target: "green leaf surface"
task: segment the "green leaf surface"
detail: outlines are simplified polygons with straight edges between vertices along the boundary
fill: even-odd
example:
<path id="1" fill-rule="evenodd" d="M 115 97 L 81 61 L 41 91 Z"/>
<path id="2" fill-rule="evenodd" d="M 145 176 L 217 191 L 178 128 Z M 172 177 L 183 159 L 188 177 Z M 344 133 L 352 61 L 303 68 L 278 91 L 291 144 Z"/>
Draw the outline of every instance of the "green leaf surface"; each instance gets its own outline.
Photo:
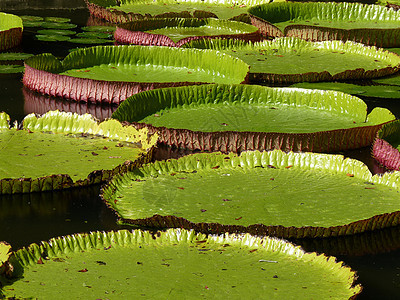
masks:
<path id="1" fill-rule="evenodd" d="M 164 126 L 169 128 L 184 129 L 195 131 L 212 132 L 225 131 L 258 132 L 305 133 L 374 125 L 386 122 L 393 119 L 393 115 L 383 117 L 376 122 L 366 122 L 366 105 L 361 99 L 340 93 L 284 88 L 274 88 L 246 85 L 203 85 L 205 86 L 183 87 L 149 91 L 134 95 L 124 101 L 114 113 L 113 118 L 123 121 L 146 123 L 158 127 Z"/>
<path id="2" fill-rule="evenodd" d="M 44 18 L 40 16 L 23 15 L 21 16 L 20 17 L 24 23 L 27 22 L 37 22 L 44 21 Z"/>
<path id="3" fill-rule="evenodd" d="M 41 29 L 43 30 L 38 30 L 37 33 L 41 35 L 72 35 L 76 34 L 76 32 L 71 30 L 66 30 L 48 29 Z"/>
<path id="4" fill-rule="evenodd" d="M 367 47 L 361 44 L 350 42 L 344 43 L 340 41 L 308 42 L 297 38 L 278 38 L 272 41 L 265 41 L 252 44 L 248 44 L 241 41 L 216 40 L 194 41 L 189 43 L 188 47 L 216 49 L 237 57 L 249 64 L 251 74 L 265 74 L 264 77 L 275 82 L 280 78 L 284 79 L 286 75 L 298 75 L 290 80 L 293 81 L 323 81 L 339 79 L 372 78 L 394 73 L 398 70 L 400 63 L 400 57 L 390 52 L 372 47 Z M 313 72 L 317 73 L 313 76 L 307 79 L 308 74 Z M 260 79 L 257 76 L 255 80 Z M 327 72 L 330 74 L 323 74 Z"/>
<path id="5" fill-rule="evenodd" d="M 307 236 L 313 237 L 348 234 L 397 225 L 397 217 L 388 221 L 379 216 L 386 214 L 398 215 L 400 208 L 399 197 L 398 172 L 382 176 L 372 175 L 363 163 L 350 159 L 343 159 L 343 156 L 308 153 L 286 153 L 276 150 L 271 152 L 243 152 L 240 156 L 219 154 L 198 154 L 164 162 L 158 162 L 146 165 L 136 171 L 115 177 L 103 190 L 102 196 L 110 208 L 114 209 L 124 222 L 154 226 L 151 217 L 158 215 L 166 219 L 158 224 L 171 227 L 184 226 L 214 230 L 221 224 L 220 230 L 251 230 L 284 237 Z M 203 223 L 216 225 L 203 227 Z"/>
<path id="6" fill-rule="evenodd" d="M 42 21 L 24 21 L 23 24 L 24 27 L 32 28 L 41 27 L 43 23 Z"/>
<path id="7" fill-rule="evenodd" d="M 338 82 L 319 82 L 313 83 L 303 82 L 291 85 L 291 87 L 300 88 L 310 89 L 331 90 L 339 91 L 350 94 L 355 95 L 368 97 L 385 98 L 390 98 L 395 99 L 400 98 L 400 87 L 396 86 L 385 85 L 361 86 L 353 84 Z"/>
<path id="8" fill-rule="evenodd" d="M 116 26 L 87 26 L 80 28 L 84 31 L 95 32 L 114 32 L 116 28 Z"/>
<path id="9" fill-rule="evenodd" d="M 77 27 L 77 25 L 75 24 L 69 23 L 65 23 L 47 22 L 43 22 L 41 25 L 41 27 L 51 29 L 72 29 Z"/>
<path id="10" fill-rule="evenodd" d="M 63 23 L 67 23 L 71 22 L 71 19 L 70 18 L 56 17 L 46 17 L 45 16 L 44 21 L 48 22 Z"/>
<path id="11" fill-rule="evenodd" d="M 42 34 L 38 34 L 40 35 L 36 35 L 36 38 L 41 41 L 52 42 L 67 41 L 71 39 L 72 38 L 66 35 L 56 34 L 48 34 L 44 35 Z"/>
<path id="12" fill-rule="evenodd" d="M 97 38 L 106 39 L 113 38 L 113 37 L 112 33 L 103 32 L 91 31 L 85 31 L 87 32 L 83 32 L 76 34 L 76 37 L 83 38 Z"/>
<path id="13" fill-rule="evenodd" d="M 24 66 L 18 65 L 6 65 L 0 64 L 0 74 L 13 74 L 20 73 L 24 71 Z"/>
<path id="14" fill-rule="evenodd" d="M 0 32 L 8 30 L 14 28 L 21 28 L 23 27 L 21 18 L 15 15 L 6 13 L 0 12 Z"/>
<path id="15" fill-rule="evenodd" d="M 196 49 L 183 49 L 163 47 L 128 46 L 99 46 L 78 50 L 71 53 L 60 63 L 52 56 L 47 54 L 35 56 L 25 61 L 29 66 L 41 70 L 52 71 L 54 65 L 58 65 L 62 71 L 57 71 L 62 75 L 99 80 L 135 82 L 209 82 L 232 83 L 240 83 L 244 81 L 248 71 L 248 65 L 238 59 L 213 50 L 203 51 Z"/>
<path id="16" fill-rule="evenodd" d="M 15 182 L 27 180 L 32 181 L 52 176 L 62 176 L 58 174 L 68 174 L 74 184 L 83 183 L 89 177 L 102 177 L 103 170 L 112 170 L 127 161 L 134 161 L 147 153 L 146 149 L 150 148 L 154 141 L 155 136 L 148 140 L 146 131 L 139 131 L 133 128 L 124 127 L 114 119 L 98 124 L 90 114 L 80 115 L 55 111 L 46 114 L 39 118 L 32 114 L 24 118 L 22 130 L 15 128 L 0 131 L 0 142 L 1 146 L 0 157 L 1 165 L 0 169 L 1 193 L 7 193 L 14 192 Z M 30 188 L 28 192 L 40 189 L 40 183 L 38 186 Z M 88 175 L 98 170 L 98 174 Z M 26 191 L 24 187 L 20 192 Z"/>
<path id="17" fill-rule="evenodd" d="M 268 5 L 264 4 L 252 7 L 248 9 L 252 23 L 260 28 L 262 35 L 267 36 L 294 36 L 313 41 L 330 40 L 350 40 L 381 47 L 399 47 L 400 25 L 400 12 L 377 5 L 369 5 L 357 3 L 343 3 L 310 2 L 306 3 L 294 2 L 281 2 Z"/>
<path id="18" fill-rule="evenodd" d="M 79 38 L 72 38 L 68 40 L 68 42 L 80 44 L 92 45 L 95 44 L 102 44 L 111 43 L 112 41 L 108 39 L 105 39 L 93 37 L 92 38 L 90 37 L 84 38 L 86 37 L 81 37 Z"/>
<path id="19" fill-rule="evenodd" d="M 240 22 L 216 19 L 210 18 L 206 19 L 188 18 L 171 18 L 159 19 L 155 18 L 151 19 L 138 20 L 134 22 L 121 24 L 117 27 L 133 32 L 130 34 L 137 34 L 137 32 L 143 32 L 167 36 L 175 42 L 177 42 L 182 39 L 190 37 L 202 36 L 239 35 L 243 35 L 257 32 L 258 29 L 254 26 Z M 116 39 L 118 42 L 118 37 L 116 34 Z"/>
<path id="20" fill-rule="evenodd" d="M 24 60 L 34 55 L 32 54 L 27 53 L 11 52 L 2 52 L 4 53 L 0 53 L 0 61 L 11 61 Z"/>
<path id="21" fill-rule="evenodd" d="M 400 21 L 399 19 L 400 13 L 377 5 L 369 5 L 358 3 L 336 3 L 310 2 L 306 3 L 294 2 L 280 2 L 278 3 L 264 4 L 250 8 L 249 13 L 264 19 L 277 27 L 283 32 L 287 26 L 298 25 L 303 25 L 332 28 L 349 29 L 400 29 Z"/>
<path id="22" fill-rule="evenodd" d="M 62 293 L 68 293 L 68 297 L 75 298 L 119 298 L 134 299 L 141 297 L 152 299 L 164 299 L 170 297 L 181 299 L 209 298 L 218 299 L 225 297 L 236 299 L 246 298 L 249 294 L 258 299 L 283 298 L 333 297 L 339 299 L 347 299 L 361 292 L 361 285 L 354 285 L 355 273 L 341 263 L 336 263 L 335 258 L 313 253 L 307 253 L 287 242 L 267 237 L 262 239 L 248 235 L 238 236 L 232 235 L 208 236 L 184 230 L 169 230 L 153 236 L 150 232 L 136 230 L 132 232 L 124 231 L 101 233 L 79 234 L 53 239 L 40 245 L 33 244 L 29 247 L 16 251 L 10 260 L 16 270 L 14 282 L 2 279 L 4 293 L 6 297 L 13 296 L 24 298 L 57 298 Z"/>
<path id="23" fill-rule="evenodd" d="M 8 261 L 8 259 L 11 254 L 11 247 L 9 244 L 2 242 L 0 242 L 0 270 L 4 263 Z M 1 271 L 0 274 L 1 276 Z"/>
<path id="24" fill-rule="evenodd" d="M 381 84 L 391 85 L 396 86 L 400 86 L 400 77 L 398 73 L 397 73 L 387 77 L 375 79 L 372 81 Z"/>
<path id="25" fill-rule="evenodd" d="M 103 2 L 105 7 L 110 10 L 116 9 L 115 10 L 127 13 L 132 13 L 144 15 L 148 14 L 152 16 L 162 15 L 168 12 L 174 12 L 178 13 L 183 12 L 188 12 L 193 15 L 194 11 L 201 11 L 210 12 L 220 19 L 229 19 L 242 14 L 246 14 L 248 7 L 258 4 L 271 2 L 268 0 L 257 1 L 253 0 L 239 0 L 241 1 L 225 0 L 216 1 L 208 0 L 186 0 L 181 1 L 167 0 L 158 0 L 154 1 L 150 0 L 123 0 L 120 5 L 107 4 Z M 102 5 L 101 1 L 95 1 Z"/>

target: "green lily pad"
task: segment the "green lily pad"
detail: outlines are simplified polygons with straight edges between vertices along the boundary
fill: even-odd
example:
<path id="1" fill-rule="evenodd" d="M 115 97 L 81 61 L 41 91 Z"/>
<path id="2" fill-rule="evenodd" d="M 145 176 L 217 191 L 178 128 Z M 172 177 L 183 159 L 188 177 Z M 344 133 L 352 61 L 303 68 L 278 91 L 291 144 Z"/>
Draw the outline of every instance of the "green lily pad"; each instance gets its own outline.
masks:
<path id="1" fill-rule="evenodd" d="M 112 43 L 113 41 L 109 39 L 105 39 L 92 37 L 83 38 L 72 38 L 68 40 L 69 42 L 79 44 L 93 45 L 94 44 L 101 44 Z"/>
<path id="2" fill-rule="evenodd" d="M 248 7 L 259 4 L 272 2 L 269 0 L 241 0 L 237 1 L 231 0 L 222 0 L 218 1 L 208 0 L 185 0 L 181 1 L 169 0 L 123 0 L 119 1 L 111 0 L 88 0 L 86 3 L 91 14 L 97 17 L 113 23 L 122 23 L 150 17 L 163 18 L 169 18 L 174 17 L 183 18 L 207 18 L 232 19 L 249 22 L 247 14 Z"/>
<path id="3" fill-rule="evenodd" d="M 20 17 L 24 23 L 27 22 L 39 22 L 44 21 L 44 18 L 39 16 L 24 15 L 20 16 Z"/>
<path id="4" fill-rule="evenodd" d="M 76 34 L 76 37 L 83 38 L 95 38 L 106 39 L 113 38 L 113 34 L 111 33 L 104 32 L 90 31 L 85 31 L 87 32 L 83 32 Z"/>
<path id="5" fill-rule="evenodd" d="M 339 91 L 350 94 L 355 95 L 366 97 L 387 98 L 396 99 L 400 98 L 400 87 L 396 86 L 384 85 L 362 86 L 353 84 L 338 82 L 319 82 L 313 83 L 303 82 L 291 85 L 291 87 L 298 88 L 313 89 L 328 90 L 332 90 Z"/>
<path id="6" fill-rule="evenodd" d="M 43 30 L 38 30 L 37 33 L 41 35 L 72 35 L 76 34 L 76 32 L 71 30 L 66 30 L 48 29 L 41 29 Z"/>
<path id="7" fill-rule="evenodd" d="M 397 120 L 382 127 L 378 133 L 373 145 L 373 150 L 372 152 L 374 157 L 378 162 L 384 166 L 389 169 L 396 170 L 400 170 L 400 121 Z"/>
<path id="8" fill-rule="evenodd" d="M 10 250 L 11 250 L 11 246 L 9 244 L 2 242 L 0 242 L 0 268 L 3 267 L 3 264 L 8 261 L 9 256 L 11 255 Z M 1 275 L 1 271 L 0 273 Z"/>
<path id="9" fill-rule="evenodd" d="M 353 234 L 376 229 L 398 225 L 400 209 L 399 194 L 399 173 L 386 174 L 382 176 L 372 175 L 364 164 L 352 159 L 345 159 L 340 155 L 332 155 L 309 153 L 286 153 L 279 150 L 268 152 L 244 152 L 239 156 L 232 154 L 226 155 L 219 153 L 189 155 L 180 159 L 152 163 L 123 175 L 114 177 L 103 189 L 102 196 L 107 205 L 118 214 L 122 223 L 155 227 L 168 227 L 191 228 L 212 233 L 229 232 L 248 232 L 259 235 L 263 234 L 287 238 L 296 237 L 322 237 Z"/>
<path id="10" fill-rule="evenodd" d="M 0 276 L 2 276 L 4 272 L 5 273 L 8 275 L 10 271 L 10 266 L 8 260 L 11 254 L 11 246 L 8 244 L 4 242 L 0 242 Z M 1 289 L 0 291 L 0 297 L 2 294 Z"/>
<path id="11" fill-rule="evenodd" d="M 219 299 L 226 297 L 236 299 L 245 298 L 251 293 L 252 297 L 259 299 L 268 299 L 272 297 L 284 298 L 333 297 L 339 299 L 348 299 L 361 292 L 361 286 L 355 284 L 356 274 L 350 268 L 336 262 L 335 258 L 306 252 L 285 241 L 266 237 L 261 239 L 248 235 L 234 235 L 208 236 L 184 230 L 170 230 L 153 235 L 149 232 L 137 230 L 130 232 L 121 230 L 116 232 L 93 232 L 89 234 L 76 234 L 32 245 L 15 252 L 10 260 L 15 269 L 13 279 L 9 280 L 2 279 L 3 286 L 2 290 L 6 297 L 13 296 L 24 298 L 56 298 L 62 293 L 68 293 L 68 298 L 94 298 L 110 297 L 109 294 L 128 299 L 143 297 L 150 299 L 164 298 L 189 299 L 200 297 Z"/>
<path id="12" fill-rule="evenodd" d="M 369 5 L 357 3 L 338 3 L 310 2 L 306 3 L 292 2 L 282 2 L 278 3 L 264 4 L 249 8 L 249 12 L 252 24 L 258 27 L 264 36 L 293 36 L 312 41 L 333 40 L 349 40 L 371 45 L 382 47 L 396 47 L 400 46 L 400 12 L 395 11 L 378 5 Z"/>
<path id="13" fill-rule="evenodd" d="M 385 49 L 389 51 L 397 54 L 400 55 L 400 48 L 386 48 L 388 49 Z"/>
<path id="14" fill-rule="evenodd" d="M 71 22 L 71 19 L 70 18 L 56 17 L 46 17 L 45 16 L 44 21 L 48 22 L 63 23 L 67 23 Z"/>
<path id="15" fill-rule="evenodd" d="M 23 27 L 21 18 L 15 15 L 0 12 L 0 51 L 2 51 L 15 47 L 21 43 L 22 37 L 22 33 Z"/>
<path id="16" fill-rule="evenodd" d="M 309 42 L 293 37 L 284 37 L 269 41 L 264 41 L 259 43 L 249 44 L 242 41 L 218 40 L 211 40 L 193 41 L 189 43 L 188 47 L 215 49 L 237 57 L 241 59 L 250 65 L 250 82 L 263 82 L 286 83 L 306 81 L 324 81 L 371 78 L 379 77 L 395 73 L 399 70 L 400 62 L 400 57 L 388 51 L 365 46 L 359 43 L 335 41 L 315 42 Z"/>
<path id="17" fill-rule="evenodd" d="M 42 34 L 38 35 L 36 35 L 36 38 L 41 41 L 52 42 L 67 41 L 71 39 L 71 37 L 65 35 L 55 34 L 40 35 Z"/>
<path id="18" fill-rule="evenodd" d="M 98 183 L 105 180 L 113 174 L 148 159 L 148 152 L 155 142 L 156 136 L 147 137 L 147 131 L 139 131 L 131 127 L 124 127 L 115 120 L 106 121 L 99 124 L 88 114 L 81 116 L 75 114 L 52 111 L 38 118 L 33 114 L 24 117 L 22 129 L 15 127 L 0 131 L 0 140 L 4 150 L 0 154 L 1 165 L 0 174 L 0 194 L 5 194 L 51 190 Z"/>
<path id="19" fill-rule="evenodd" d="M 12 65 L 6 64 L 8 65 L 0 64 L 0 74 L 16 74 L 20 73 L 24 71 L 24 66 L 18 65 Z"/>
<path id="20" fill-rule="evenodd" d="M 93 32 L 114 32 L 116 30 L 116 26 L 87 26 L 80 28 L 84 31 Z"/>
<path id="21" fill-rule="evenodd" d="M 50 54 L 38 55 L 25 60 L 26 68 L 23 80 L 25 86 L 42 93 L 81 101 L 114 103 L 118 104 L 130 96 L 141 91 L 161 87 L 217 82 L 226 83 L 241 83 L 247 81 L 248 65 L 241 60 L 213 50 L 186 49 L 163 47 L 125 46 L 96 46 L 71 52 L 64 60 L 60 61 Z"/>
<path id="22" fill-rule="evenodd" d="M 381 84 L 391 85 L 396 86 L 400 86 L 400 77 L 398 73 L 397 73 L 387 77 L 375 79 L 374 78 L 373 82 Z"/>
<path id="23" fill-rule="evenodd" d="M 24 27 L 28 28 L 32 28 L 41 27 L 43 23 L 44 22 L 38 21 L 40 22 L 36 21 L 24 21 L 23 24 Z"/>
<path id="24" fill-rule="evenodd" d="M 0 61 L 13 61 L 24 60 L 32 56 L 33 56 L 33 54 L 16 52 L 2 52 L 4 53 L 0 53 Z"/>
<path id="25" fill-rule="evenodd" d="M 77 27 L 77 25 L 75 24 L 69 23 L 65 23 L 47 22 L 43 22 L 41 25 L 41 27 L 51 29 L 60 29 L 58 30 L 65 29 L 72 29 Z"/>
<path id="26" fill-rule="evenodd" d="M 258 41 L 260 37 L 258 29 L 254 26 L 240 22 L 226 20 L 222 20 L 210 18 L 206 19 L 188 18 L 155 18 L 151 19 L 138 20 L 118 25 L 114 35 L 114 39 L 121 44 L 151 45 L 160 46 L 166 46 L 179 47 L 192 40 L 203 39 L 212 39 L 219 38 L 230 39 L 251 40 Z"/>
<path id="27" fill-rule="evenodd" d="M 131 122 L 139 126 L 146 126 L 153 132 L 159 132 L 160 136 L 159 142 L 182 148 L 230 152 L 228 151 L 262 150 L 279 148 L 285 150 L 322 152 L 364 147 L 372 144 L 376 133 L 384 123 L 394 120 L 394 116 L 386 109 L 376 108 L 367 116 L 367 106 L 361 99 L 340 92 L 281 88 L 272 88 L 249 85 L 201 85 L 153 90 L 134 95 L 125 100 L 111 116 L 121 121 Z"/>

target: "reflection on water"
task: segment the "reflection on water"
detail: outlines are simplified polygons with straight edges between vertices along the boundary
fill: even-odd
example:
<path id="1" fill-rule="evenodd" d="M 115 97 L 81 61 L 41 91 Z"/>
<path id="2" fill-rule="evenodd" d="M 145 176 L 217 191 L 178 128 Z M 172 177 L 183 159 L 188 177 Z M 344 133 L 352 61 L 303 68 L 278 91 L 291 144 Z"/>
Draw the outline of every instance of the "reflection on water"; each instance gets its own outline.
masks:
<path id="1" fill-rule="evenodd" d="M 361 256 L 375 254 L 386 253 L 400 249 L 400 226 L 388 228 L 377 230 L 354 235 L 331 238 L 303 239 L 291 239 L 291 241 L 303 247 L 307 251 L 312 252 L 325 253 L 326 255 L 339 256 Z"/>
<path id="2" fill-rule="evenodd" d="M 28 245 L 33 242 L 38 242 L 42 240 L 47 240 L 54 237 L 68 234 L 98 230 L 117 230 L 125 227 L 117 225 L 115 216 L 102 202 L 99 196 L 100 188 L 99 185 L 82 188 L 76 188 L 62 191 L 25 194 L 7 195 L 0 195 L 0 241 L 7 241 L 16 249 Z"/>
<path id="3" fill-rule="evenodd" d="M 30 90 L 24 87 L 23 89 L 24 103 L 24 110 L 25 114 L 35 113 L 39 114 L 43 114 L 51 110 L 56 110 L 81 114 L 87 113 L 91 114 L 101 121 L 111 117 L 112 113 L 117 109 L 117 106 L 109 105 L 98 105 L 90 103 L 71 101 L 59 98 L 43 95 L 36 92 Z"/>

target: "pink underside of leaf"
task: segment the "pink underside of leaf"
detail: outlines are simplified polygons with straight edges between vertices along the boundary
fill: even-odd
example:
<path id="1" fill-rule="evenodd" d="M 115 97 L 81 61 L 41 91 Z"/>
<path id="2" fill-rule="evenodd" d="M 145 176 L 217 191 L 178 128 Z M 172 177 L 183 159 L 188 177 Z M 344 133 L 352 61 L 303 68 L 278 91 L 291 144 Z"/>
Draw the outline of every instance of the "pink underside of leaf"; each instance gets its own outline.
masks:
<path id="1" fill-rule="evenodd" d="M 122 44 L 128 44 L 152 46 L 158 46 L 179 47 L 193 40 L 204 39 L 237 39 L 254 42 L 259 41 L 261 37 L 259 31 L 254 32 L 250 33 L 239 34 L 225 35 L 203 36 L 195 36 L 184 38 L 175 43 L 168 37 L 164 35 L 158 34 L 153 34 L 145 32 L 139 31 L 132 31 L 122 28 L 118 27 L 114 34 L 114 38 L 117 43 Z"/>
<path id="2" fill-rule="evenodd" d="M 158 88 L 191 85 L 204 84 L 200 82 L 177 82 L 155 83 L 126 82 L 94 80 L 90 79 L 79 78 L 63 75 L 56 74 L 33 68 L 25 64 L 25 72 L 23 78 L 23 84 L 28 88 L 43 94 L 79 101 L 96 103 L 119 104 L 127 98 L 134 94 L 144 91 Z"/>
<path id="3" fill-rule="evenodd" d="M 133 123 L 135 127 L 145 127 L 149 128 L 150 133 L 158 132 L 159 136 L 159 142 L 167 145 L 190 150 L 231 152 L 240 152 L 248 150 L 257 150 L 261 151 L 265 150 L 280 149 L 284 151 L 334 152 L 349 149 L 355 149 L 368 146 L 372 144 L 376 134 L 383 124 L 369 126 L 310 133 L 285 133 L 263 132 L 235 132 L 231 131 L 221 132 L 202 132 L 183 129 L 174 129 L 163 127 L 154 127 L 150 125 L 141 123 Z"/>
<path id="4" fill-rule="evenodd" d="M 381 164 L 387 168 L 389 169 L 396 170 L 400 170 L 400 154 L 399 150 L 394 148 L 393 146 L 383 139 L 377 138 L 374 143 L 373 146 L 373 155 L 376 160 Z"/>

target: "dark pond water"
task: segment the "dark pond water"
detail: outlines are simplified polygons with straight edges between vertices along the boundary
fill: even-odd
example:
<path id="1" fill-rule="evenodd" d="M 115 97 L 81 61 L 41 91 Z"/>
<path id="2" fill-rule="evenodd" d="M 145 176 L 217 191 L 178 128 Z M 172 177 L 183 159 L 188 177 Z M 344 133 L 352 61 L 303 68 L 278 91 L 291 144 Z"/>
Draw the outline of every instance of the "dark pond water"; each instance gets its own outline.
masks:
<path id="1" fill-rule="evenodd" d="M 65 191 L 22 195 L 0 196 L 0 240 L 8 241 L 15 249 L 56 236 L 98 230 L 110 230 L 124 228 L 116 224 L 116 217 L 102 203 L 99 197 L 100 185 L 88 188 Z M 315 251 L 336 256 L 359 273 L 359 281 L 365 289 L 359 299 L 397 299 L 400 291 L 400 226 L 383 230 L 350 237 L 330 239 L 297 240 L 293 241 L 308 251 Z M 116 107 L 104 107 L 76 103 L 42 96 L 24 89 L 19 76 L 0 76 L 0 111 L 6 111 L 13 120 L 21 120 L 27 114 L 32 112 L 41 113 L 56 109 L 81 113 L 89 112 L 102 119 L 110 116 Z M 82 0 L 0 0 L 0 11 L 21 15 L 54 16 L 71 18 L 73 23 L 83 27 L 93 22 Z M 45 52 L 51 52 L 59 57 L 66 56 L 71 45 L 64 42 L 37 42 L 34 37 L 34 30 L 26 28 L 21 51 L 35 54 Z M 371 157 L 369 148 L 346 151 L 345 155 L 364 161 L 373 172 L 384 172 Z M 376 106 L 389 108 L 396 116 L 400 118 L 400 99 L 365 99 L 370 109 Z M 160 149 L 155 155 L 157 159 L 181 156 L 182 152 Z"/>

